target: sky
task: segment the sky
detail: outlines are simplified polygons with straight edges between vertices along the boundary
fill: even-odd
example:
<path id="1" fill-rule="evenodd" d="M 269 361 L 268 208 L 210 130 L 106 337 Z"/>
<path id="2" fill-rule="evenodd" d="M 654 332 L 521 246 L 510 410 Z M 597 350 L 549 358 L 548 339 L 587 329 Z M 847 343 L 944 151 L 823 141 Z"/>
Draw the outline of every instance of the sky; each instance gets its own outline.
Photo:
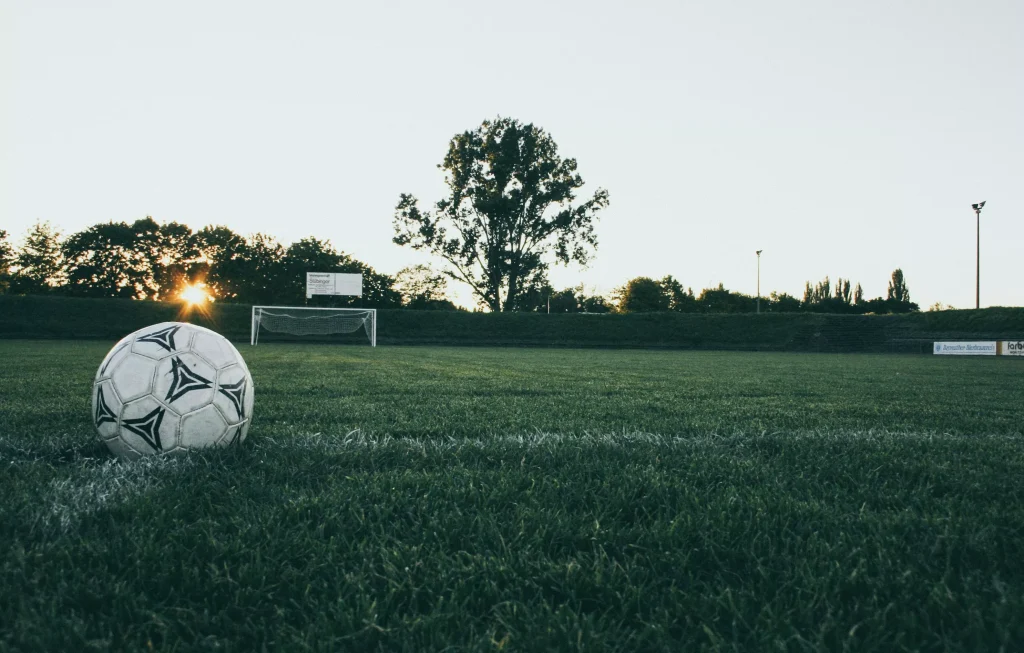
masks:
<path id="1" fill-rule="evenodd" d="M 154 219 L 269 233 L 286 244 L 312 234 L 389 275 L 408 265 L 441 261 L 392 243 L 394 208 L 402 192 L 413 193 L 426 209 L 446 194 L 440 163 L 453 136 L 500 115 L 535 124 L 549 133 L 586 181 L 581 198 L 607 188 L 611 205 L 599 215 L 597 255 L 587 269 L 555 267 L 549 276 L 556 288 L 580 285 L 603 295 L 632 277 L 672 275 L 695 290 L 719 285 L 755 295 L 760 261 L 760 292 L 783 291 L 801 298 L 805 282 L 843 277 L 862 284 L 866 297 L 884 296 L 892 269 L 902 268 L 914 302 L 972 308 L 975 300 L 976 201 L 988 201 L 981 215 L 981 306 L 1024 304 L 1024 4 L 1018 0 L 812 2 L 808 0 L 694 2 L 520 1 L 515 3 L 392 1 L 199 2 L 0 0 L 0 225 L 18 241 L 36 220 L 49 221 L 68 234 L 99 222 Z M 458 289 L 455 299 L 471 304 L 469 292 Z"/>

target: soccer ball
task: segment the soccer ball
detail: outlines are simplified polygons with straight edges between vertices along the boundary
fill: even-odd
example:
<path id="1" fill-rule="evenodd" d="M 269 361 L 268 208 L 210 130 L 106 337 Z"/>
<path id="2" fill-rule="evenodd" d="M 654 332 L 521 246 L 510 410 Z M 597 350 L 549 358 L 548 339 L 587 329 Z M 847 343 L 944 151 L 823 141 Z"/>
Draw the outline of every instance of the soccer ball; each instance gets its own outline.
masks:
<path id="1" fill-rule="evenodd" d="M 252 418 L 254 395 L 252 378 L 241 355 L 226 338 L 206 328 L 184 323 L 164 322 L 138 330 L 119 341 L 105 357 L 95 377 L 92 393 L 92 417 L 100 438 L 120 458 L 133 459 L 146 455 L 179 452 L 214 446 L 227 446 L 244 441 Z"/>

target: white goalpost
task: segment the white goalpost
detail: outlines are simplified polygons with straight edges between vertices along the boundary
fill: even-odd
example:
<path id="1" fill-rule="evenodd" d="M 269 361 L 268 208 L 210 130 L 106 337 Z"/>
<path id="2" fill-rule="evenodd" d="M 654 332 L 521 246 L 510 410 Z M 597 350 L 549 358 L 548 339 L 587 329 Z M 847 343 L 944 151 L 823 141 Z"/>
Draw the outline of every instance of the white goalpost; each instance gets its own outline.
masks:
<path id="1" fill-rule="evenodd" d="M 361 329 L 365 332 L 372 346 L 376 347 L 376 309 L 291 307 L 283 306 L 252 306 L 251 346 L 257 345 L 261 329 L 268 332 L 300 336 L 347 334 L 355 333 Z"/>

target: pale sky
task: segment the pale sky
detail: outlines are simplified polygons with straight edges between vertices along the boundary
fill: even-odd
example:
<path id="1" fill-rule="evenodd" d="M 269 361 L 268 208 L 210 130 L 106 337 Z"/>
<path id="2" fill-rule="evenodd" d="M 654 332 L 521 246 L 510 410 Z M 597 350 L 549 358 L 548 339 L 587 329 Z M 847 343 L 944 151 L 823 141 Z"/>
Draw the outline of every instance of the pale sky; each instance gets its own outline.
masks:
<path id="1" fill-rule="evenodd" d="M 315 234 L 386 274 L 431 258 L 391 243 L 393 209 L 402 191 L 415 194 L 425 209 L 444 195 L 440 164 L 452 136 L 499 115 L 534 123 L 552 134 L 563 156 L 576 158 L 588 194 L 603 186 L 612 198 L 598 225 L 599 250 L 589 269 L 555 268 L 550 277 L 557 288 L 580 284 L 604 293 L 636 276 L 674 276 L 696 291 L 715 284 L 754 295 L 757 281 L 755 249 L 762 249 L 761 288 L 802 296 L 804 281 L 842 277 L 861 282 L 868 298 L 884 294 L 891 270 L 902 267 L 914 302 L 975 306 L 975 217 L 970 204 L 987 200 L 981 219 L 981 305 L 1024 305 L 1024 2 L 1014 0 L 955 1 L 519 2 L 197 2 L 0 0 L 0 226 L 19 240 L 35 220 L 49 220 L 68 234 L 100 221 L 131 221 L 145 216 L 192 225 L 224 224 L 241 233 L 266 232 L 286 243 Z"/>

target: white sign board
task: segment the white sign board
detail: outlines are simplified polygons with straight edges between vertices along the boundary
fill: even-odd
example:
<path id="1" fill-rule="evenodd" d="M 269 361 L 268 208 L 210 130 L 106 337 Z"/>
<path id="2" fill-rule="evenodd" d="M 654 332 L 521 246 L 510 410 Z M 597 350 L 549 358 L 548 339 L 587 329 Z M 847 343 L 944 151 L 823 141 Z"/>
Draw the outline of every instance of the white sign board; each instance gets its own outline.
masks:
<path id="1" fill-rule="evenodd" d="M 934 342 L 934 354 L 947 355 L 990 355 L 995 356 L 997 353 L 997 345 L 996 341 L 964 341 L 960 342 Z"/>
<path id="2" fill-rule="evenodd" d="M 348 273 L 329 273 L 307 272 L 306 291 L 307 298 L 317 295 L 349 295 L 362 296 L 362 275 L 358 273 L 354 274 Z"/>
<path id="3" fill-rule="evenodd" d="M 1002 341 L 1000 344 L 1000 352 L 1002 355 L 1015 356 L 1024 356 L 1024 340 L 1019 341 Z"/>

